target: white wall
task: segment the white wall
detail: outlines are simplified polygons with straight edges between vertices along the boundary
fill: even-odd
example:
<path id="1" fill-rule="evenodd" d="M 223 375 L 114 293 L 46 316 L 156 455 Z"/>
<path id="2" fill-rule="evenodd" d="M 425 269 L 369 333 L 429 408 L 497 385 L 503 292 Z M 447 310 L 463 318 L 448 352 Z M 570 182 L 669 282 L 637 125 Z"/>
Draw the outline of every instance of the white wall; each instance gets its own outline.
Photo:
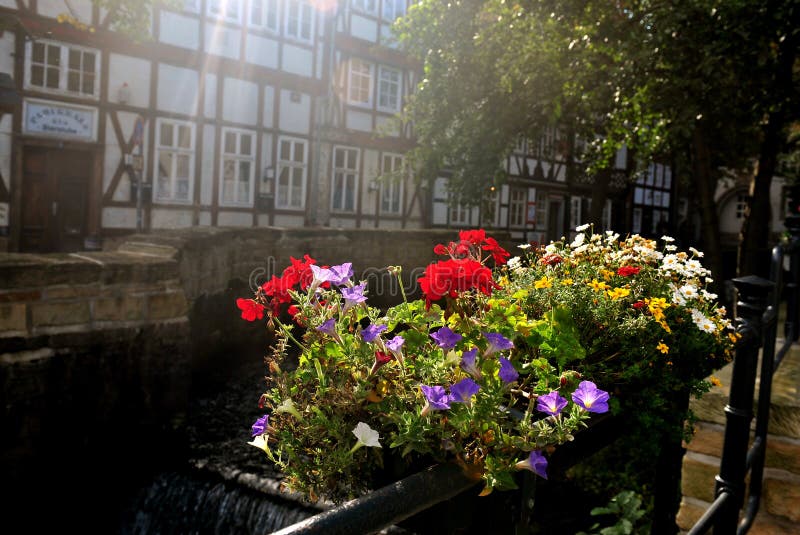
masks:
<path id="1" fill-rule="evenodd" d="M 311 50 L 288 44 L 284 44 L 282 52 L 281 64 L 284 71 L 302 76 L 311 77 L 313 72 L 313 56 Z"/>
<path id="2" fill-rule="evenodd" d="M 257 125 L 258 93 L 258 87 L 255 83 L 233 78 L 225 78 L 223 84 L 223 111 L 222 115 L 224 120 L 242 124 L 253 125 Z"/>
<path id="3" fill-rule="evenodd" d="M 205 92 L 204 113 L 205 117 L 212 119 L 216 117 L 217 82 L 217 76 L 213 74 L 206 74 L 205 79 Z"/>
<path id="4" fill-rule="evenodd" d="M 216 141 L 215 136 L 215 126 L 206 124 L 203 128 L 203 141 L 201 165 L 201 181 L 200 200 L 201 204 L 207 206 L 212 203 L 212 193 L 213 176 L 215 168 L 214 165 L 214 149 Z"/>
<path id="5" fill-rule="evenodd" d="M 274 69 L 278 69 L 279 51 L 278 42 L 274 39 L 266 38 L 252 34 L 248 34 L 245 54 L 245 58 L 248 62 Z"/>
<path id="6" fill-rule="evenodd" d="M 105 228 L 119 228 L 136 229 L 136 212 L 135 208 L 105 207 L 102 212 L 102 219 L 101 226 Z"/>
<path id="7" fill-rule="evenodd" d="M 197 71 L 165 64 L 159 64 L 158 75 L 159 82 L 157 92 L 157 108 L 161 110 L 192 115 L 196 115 L 199 90 L 199 76 Z"/>
<path id="8" fill-rule="evenodd" d="M 199 49 L 200 45 L 200 23 L 198 19 L 181 15 L 170 11 L 161 11 L 159 40 L 164 43 L 188 49 L 195 50 Z"/>
<path id="9" fill-rule="evenodd" d="M 351 35 L 354 37 L 366 40 L 375 43 L 378 35 L 377 23 L 375 20 L 366 18 L 359 15 L 352 14 L 351 19 Z"/>
<path id="10" fill-rule="evenodd" d="M 250 213 L 220 211 L 218 214 L 218 218 L 217 222 L 218 226 L 252 227 L 253 217 Z"/>
<path id="11" fill-rule="evenodd" d="M 144 108 L 150 107 L 150 62 L 146 60 L 118 54 L 113 53 L 109 54 L 109 76 L 107 82 L 109 102 L 119 103 L 118 94 L 119 89 L 124 83 L 128 84 L 130 97 L 128 105 Z"/>
<path id="12" fill-rule="evenodd" d="M 308 134 L 310 130 L 311 99 L 310 95 L 301 93 L 299 102 L 291 102 L 292 91 L 286 90 L 281 90 L 280 95 L 279 129 L 283 131 L 302 134 Z"/>
<path id="13" fill-rule="evenodd" d="M 368 132 L 372 132 L 372 115 L 369 113 L 357 111 L 350 109 L 346 111 L 345 127 L 349 129 Z"/>
<path id="14" fill-rule="evenodd" d="M 212 23 L 206 23 L 205 32 L 205 45 L 204 50 L 209 53 L 234 59 L 239 59 L 241 44 L 241 31 Z"/>
<path id="15" fill-rule="evenodd" d="M 192 225 L 192 210 L 180 210 L 156 208 L 151 209 L 151 224 L 152 228 L 184 228 Z"/>

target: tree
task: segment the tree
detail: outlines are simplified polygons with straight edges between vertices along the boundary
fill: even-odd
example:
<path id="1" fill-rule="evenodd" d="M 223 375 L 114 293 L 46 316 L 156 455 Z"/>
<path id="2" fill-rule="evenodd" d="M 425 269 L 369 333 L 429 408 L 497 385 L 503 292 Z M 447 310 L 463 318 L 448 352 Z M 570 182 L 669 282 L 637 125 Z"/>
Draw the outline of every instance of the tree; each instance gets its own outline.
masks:
<path id="1" fill-rule="evenodd" d="M 763 185 L 772 175 L 770 153 L 795 111 L 789 103 L 797 103 L 794 64 L 797 47 L 797 6 L 791 1 L 728 0 L 678 0 L 668 3 L 652 0 L 522 0 L 512 3 L 501 0 L 458 0 L 447 3 L 425 0 L 414 6 L 398 27 L 404 47 L 424 63 L 424 78 L 406 109 L 406 118 L 414 122 L 420 145 L 410 157 L 429 176 L 445 165 L 453 170 L 451 187 L 465 197 L 479 198 L 487 176 L 502 177 L 500 162 L 520 133 L 534 138 L 548 125 L 562 123 L 591 144 L 574 173 L 595 173 L 609 166 L 615 151 L 625 143 L 642 162 L 659 157 L 678 162 L 697 193 L 702 218 L 703 244 L 715 275 L 723 272 L 715 196 L 716 184 L 724 169 L 741 169 L 762 153 L 761 189 L 755 189 L 754 200 L 764 198 Z M 745 234 L 767 221 L 754 201 L 750 221 Z"/>

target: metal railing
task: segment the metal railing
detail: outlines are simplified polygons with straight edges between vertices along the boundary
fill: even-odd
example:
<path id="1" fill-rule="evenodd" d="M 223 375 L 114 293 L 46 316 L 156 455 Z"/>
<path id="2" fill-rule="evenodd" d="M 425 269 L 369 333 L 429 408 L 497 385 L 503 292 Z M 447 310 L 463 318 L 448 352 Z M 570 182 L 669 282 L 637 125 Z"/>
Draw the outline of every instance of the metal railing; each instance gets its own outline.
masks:
<path id="1" fill-rule="evenodd" d="M 800 215 L 792 214 L 785 220 L 790 238 L 773 248 L 769 280 L 753 275 L 732 280 L 740 295 L 737 304 L 737 332 L 741 335 L 733 365 L 729 401 L 725 408 L 726 420 L 723 448 L 719 473 L 716 477 L 715 500 L 689 532 L 689 535 L 699 535 L 713 529 L 714 535 L 745 534 L 750 529 L 758 512 L 762 491 L 773 376 L 780 363 L 800 334 L 800 318 L 797 313 L 800 302 Z M 785 299 L 784 344 L 776 351 L 779 307 Z M 760 352 L 761 358 L 757 412 L 753 415 L 753 404 Z M 752 420 L 755 415 L 755 430 L 752 444 L 749 448 Z M 744 481 L 749 473 L 750 479 L 749 488 Z M 784 281 L 785 271 L 788 271 L 788 280 Z"/>

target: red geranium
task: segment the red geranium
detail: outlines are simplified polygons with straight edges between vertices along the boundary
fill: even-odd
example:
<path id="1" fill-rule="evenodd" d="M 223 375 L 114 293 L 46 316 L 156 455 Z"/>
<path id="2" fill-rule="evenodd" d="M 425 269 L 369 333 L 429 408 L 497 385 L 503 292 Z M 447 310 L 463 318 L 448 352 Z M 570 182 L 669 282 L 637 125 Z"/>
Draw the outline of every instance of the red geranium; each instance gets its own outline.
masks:
<path id="1" fill-rule="evenodd" d="M 483 245 L 482 249 L 490 252 L 494 261 L 496 265 L 504 265 L 508 257 L 510 257 L 510 253 L 500 246 L 497 241 L 493 238 L 490 237 L 485 239 L 485 245 Z"/>
<path id="2" fill-rule="evenodd" d="M 254 321 L 257 319 L 263 319 L 265 306 L 251 299 L 238 298 L 236 302 L 237 306 L 242 312 L 241 317 L 248 321 Z"/>
<path id="3" fill-rule="evenodd" d="M 433 302 L 447 296 L 454 298 L 461 292 L 476 289 L 487 295 L 491 294 L 492 289 L 497 286 L 492 279 L 491 270 L 476 260 L 468 259 L 452 259 L 431 264 L 427 267 L 424 276 L 419 279 L 420 286 L 425 295 L 427 308 Z"/>
<path id="4" fill-rule="evenodd" d="M 640 268 L 633 266 L 623 266 L 617 269 L 617 275 L 625 277 L 636 275 L 640 272 Z"/>

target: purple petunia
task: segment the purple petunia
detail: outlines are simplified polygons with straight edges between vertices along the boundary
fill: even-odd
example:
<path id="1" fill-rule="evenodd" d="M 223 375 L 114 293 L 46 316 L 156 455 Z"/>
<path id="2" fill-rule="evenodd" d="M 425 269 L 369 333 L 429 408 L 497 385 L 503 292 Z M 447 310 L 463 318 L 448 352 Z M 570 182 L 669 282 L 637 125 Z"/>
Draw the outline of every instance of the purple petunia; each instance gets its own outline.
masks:
<path id="1" fill-rule="evenodd" d="M 330 336 L 335 336 L 337 335 L 335 327 L 335 319 L 331 318 L 320 325 L 315 329 L 320 332 L 321 332 Z"/>
<path id="2" fill-rule="evenodd" d="M 462 339 L 462 336 L 456 333 L 446 326 L 445 326 L 430 335 L 437 343 L 438 346 L 445 350 L 453 349 L 457 343 Z"/>
<path id="3" fill-rule="evenodd" d="M 552 416 L 558 415 L 568 403 L 567 399 L 563 398 L 557 391 L 553 391 L 548 394 L 538 398 L 536 408 L 538 411 L 546 413 Z"/>
<path id="4" fill-rule="evenodd" d="M 513 365 L 509 360 L 504 357 L 499 357 L 500 364 L 500 368 L 498 374 L 501 380 L 507 384 L 514 382 L 518 379 L 519 375 Z"/>
<path id="5" fill-rule="evenodd" d="M 339 286 L 347 284 L 354 273 L 352 267 L 352 263 L 347 262 L 336 266 L 331 266 L 328 270 L 330 274 L 327 280 L 332 284 Z"/>
<path id="6" fill-rule="evenodd" d="M 463 352 L 461 362 L 460 364 L 462 369 L 468 373 L 473 377 L 477 379 L 481 378 L 481 373 L 476 361 L 478 348 L 474 348 Z"/>
<path id="7" fill-rule="evenodd" d="M 365 342 L 373 342 L 379 334 L 387 329 L 386 325 L 376 324 L 371 324 L 362 330 L 362 337 Z"/>
<path id="8" fill-rule="evenodd" d="M 547 480 L 547 475 L 546 470 L 549 463 L 540 450 L 533 450 L 525 460 L 516 463 L 516 468 L 521 469 L 526 469 L 531 471 L 543 478 Z"/>
<path id="9" fill-rule="evenodd" d="M 450 404 L 453 400 L 452 396 L 446 393 L 444 387 L 440 386 L 435 386 L 419 385 L 426 399 L 426 404 L 422 411 L 422 415 L 426 414 L 431 410 L 445 410 L 450 409 Z"/>
<path id="10" fill-rule="evenodd" d="M 476 382 L 469 378 L 465 378 L 450 387 L 452 402 L 469 403 L 472 397 L 480 390 L 480 386 Z"/>
<path id="11" fill-rule="evenodd" d="M 265 415 L 259 418 L 253 423 L 252 428 L 252 436 L 255 437 L 266 433 L 266 429 L 269 424 L 269 416 L 265 414 Z"/>
<path id="12" fill-rule="evenodd" d="M 489 346 L 484 354 L 488 356 L 493 353 L 513 348 L 514 347 L 513 342 L 499 333 L 483 333 L 489 342 Z"/>
<path id="13" fill-rule="evenodd" d="M 582 381 L 572 395 L 572 400 L 578 405 L 587 411 L 595 413 L 606 413 L 609 409 L 608 405 L 609 395 L 606 391 L 598 389 L 594 382 L 588 381 Z"/>
<path id="14" fill-rule="evenodd" d="M 345 300 L 345 304 L 342 311 L 345 311 L 356 304 L 361 303 L 367 300 L 367 298 L 364 294 L 366 286 L 366 282 L 354 286 L 342 288 L 341 293 Z"/>

